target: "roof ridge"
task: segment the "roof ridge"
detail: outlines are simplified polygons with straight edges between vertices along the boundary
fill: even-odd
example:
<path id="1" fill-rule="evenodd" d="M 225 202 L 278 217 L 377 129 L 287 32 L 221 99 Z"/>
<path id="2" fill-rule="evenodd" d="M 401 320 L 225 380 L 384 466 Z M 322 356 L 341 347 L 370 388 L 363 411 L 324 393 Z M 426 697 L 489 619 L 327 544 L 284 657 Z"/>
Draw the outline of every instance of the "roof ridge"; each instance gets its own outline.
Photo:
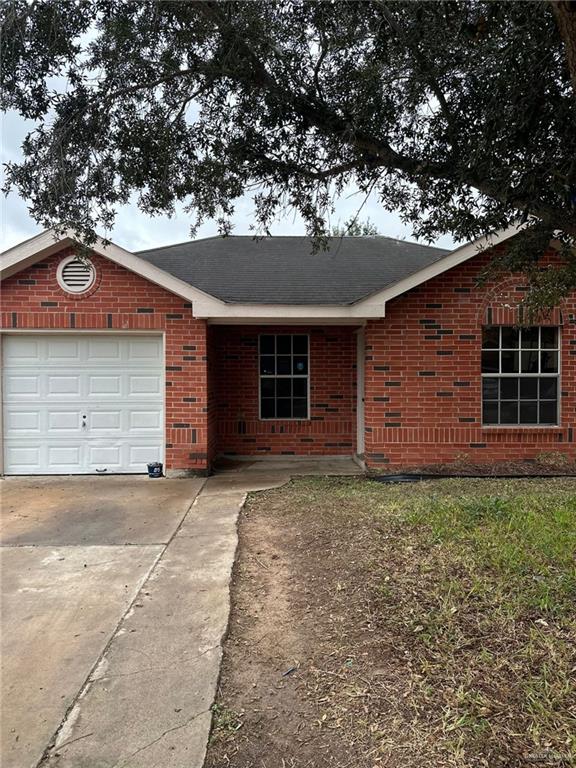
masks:
<path id="1" fill-rule="evenodd" d="M 188 244 L 200 242 L 217 239 L 226 239 L 219 235 L 214 235 L 201 238 L 188 240 L 170 244 L 162 246 L 158 246 L 138 251 L 134 251 L 135 254 L 141 254 L 146 253 L 152 251 L 156 251 Z M 227 238 L 230 237 L 234 237 L 233 234 L 225 237 Z"/>
<path id="2" fill-rule="evenodd" d="M 202 238 L 183 241 L 162 246 L 158 246 L 133 252 L 137 255 L 188 245 L 214 240 L 243 239 L 248 239 L 259 241 L 270 239 L 312 239 L 305 235 L 275 235 L 259 237 L 250 234 L 242 235 L 230 234 L 232 235 L 215 235 Z M 328 240 L 343 240 L 344 238 L 358 240 L 374 240 L 379 239 L 427 249 L 449 253 L 451 249 L 447 249 L 441 247 L 393 237 L 386 235 L 363 235 L 359 236 L 351 235 L 344 235 L 340 236 L 329 236 Z"/>

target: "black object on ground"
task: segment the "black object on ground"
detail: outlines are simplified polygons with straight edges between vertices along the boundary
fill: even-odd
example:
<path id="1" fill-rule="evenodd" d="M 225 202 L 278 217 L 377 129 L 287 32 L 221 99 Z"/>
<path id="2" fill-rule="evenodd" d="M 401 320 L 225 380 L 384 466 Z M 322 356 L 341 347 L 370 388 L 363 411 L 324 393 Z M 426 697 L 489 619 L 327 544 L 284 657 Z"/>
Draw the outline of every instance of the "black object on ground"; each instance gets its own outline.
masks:
<path id="1" fill-rule="evenodd" d="M 383 484 L 419 482 L 427 480 L 464 478 L 469 479 L 531 479 L 576 477 L 574 474 L 559 473 L 541 474 L 492 474 L 488 475 L 480 474 L 476 474 L 428 473 L 424 474 L 414 473 L 415 474 L 407 473 L 403 474 L 394 474 L 375 476 L 369 476 L 369 479 Z"/>
<path id="2" fill-rule="evenodd" d="M 160 462 L 153 462 L 147 464 L 148 476 L 151 478 L 161 478 L 163 475 L 163 464 Z"/>

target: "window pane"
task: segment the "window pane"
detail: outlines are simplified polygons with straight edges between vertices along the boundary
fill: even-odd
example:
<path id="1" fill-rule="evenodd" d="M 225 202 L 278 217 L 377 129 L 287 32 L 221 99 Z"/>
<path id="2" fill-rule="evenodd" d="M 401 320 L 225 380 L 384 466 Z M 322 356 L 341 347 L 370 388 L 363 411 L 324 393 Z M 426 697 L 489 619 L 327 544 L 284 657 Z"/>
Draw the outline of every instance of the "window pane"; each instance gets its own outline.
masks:
<path id="1" fill-rule="evenodd" d="M 502 327 L 502 349 L 517 349 L 519 345 L 519 329 L 511 327 Z"/>
<path id="2" fill-rule="evenodd" d="M 261 403 L 261 418 L 275 418 L 275 400 L 268 398 L 262 398 Z"/>
<path id="3" fill-rule="evenodd" d="M 272 378 L 261 378 L 261 398 L 273 398 L 275 395 L 275 384 L 276 380 Z"/>
<path id="4" fill-rule="evenodd" d="M 276 338 L 276 351 L 278 355 L 287 354 L 287 355 L 291 354 L 291 335 L 278 335 Z"/>
<path id="5" fill-rule="evenodd" d="M 538 379 L 534 378 L 526 378 L 520 380 L 520 399 L 525 400 L 537 399 L 538 395 Z"/>
<path id="6" fill-rule="evenodd" d="M 550 399 L 556 399 L 557 395 L 557 380 L 554 378 L 542 378 L 539 380 L 540 392 L 539 398 L 543 400 Z"/>
<path id="7" fill-rule="evenodd" d="M 482 384 L 483 392 L 483 400 L 498 400 L 498 378 L 483 378 Z"/>
<path id="8" fill-rule="evenodd" d="M 275 352 L 275 348 L 274 344 L 275 338 L 273 335 L 264 335 L 260 337 L 260 354 L 273 355 Z"/>
<path id="9" fill-rule="evenodd" d="M 277 397 L 282 398 L 290 398 L 292 395 L 292 379 L 288 378 L 284 379 L 276 379 L 276 393 Z"/>
<path id="10" fill-rule="evenodd" d="M 537 402 L 531 401 L 524 402 L 524 401 L 520 403 L 520 424 L 536 424 L 538 420 Z"/>
<path id="11" fill-rule="evenodd" d="M 275 372 L 275 358 L 272 356 L 261 356 L 260 361 L 260 373 L 262 374 L 273 375 Z"/>
<path id="12" fill-rule="evenodd" d="M 518 399 L 518 379 L 514 378 L 504 378 L 500 380 L 500 398 L 510 400 L 514 399 L 514 400 Z"/>
<path id="13" fill-rule="evenodd" d="M 289 399 L 277 399 L 277 418 L 291 418 L 292 414 L 292 401 Z"/>
<path id="14" fill-rule="evenodd" d="M 521 372 L 524 373 L 538 373 L 538 363 L 539 355 L 537 350 L 533 350 L 529 351 L 521 351 L 521 363 L 522 367 Z"/>
<path id="15" fill-rule="evenodd" d="M 482 345 L 483 349 L 499 349 L 499 337 L 500 329 L 497 327 L 486 327 L 482 329 Z"/>
<path id="16" fill-rule="evenodd" d="M 539 424 L 555 424 L 557 419 L 557 406 L 556 402 L 540 402 L 539 407 Z"/>
<path id="17" fill-rule="evenodd" d="M 292 397 L 292 379 L 276 379 L 276 397 Z"/>
<path id="18" fill-rule="evenodd" d="M 495 351 L 482 351 L 482 373 L 495 373 L 499 372 L 499 352 Z"/>
<path id="19" fill-rule="evenodd" d="M 307 383 L 307 379 L 301 379 L 297 378 L 292 380 L 293 390 L 293 397 L 307 397 L 307 390 L 308 388 Z"/>
<path id="20" fill-rule="evenodd" d="M 487 401 L 483 403 L 483 422 L 486 424 L 494 424 L 498 423 L 498 402 L 493 402 Z"/>
<path id="21" fill-rule="evenodd" d="M 518 404 L 515 400 L 514 402 L 500 402 L 500 424 L 514 424 L 518 423 Z"/>
<path id="22" fill-rule="evenodd" d="M 518 372 L 519 358 L 519 353 L 516 351 L 501 351 L 501 369 L 502 373 L 514 373 Z"/>
<path id="23" fill-rule="evenodd" d="M 549 351 L 541 351 L 541 373 L 554 373 L 558 371 L 558 353 Z"/>
<path id="24" fill-rule="evenodd" d="M 539 327 L 531 327 L 529 328 L 523 328 L 521 331 L 521 347 L 524 349 L 532 349 L 538 347 L 539 335 Z"/>
<path id="25" fill-rule="evenodd" d="M 546 349 L 557 349 L 557 328 L 551 327 L 541 327 L 541 348 Z"/>
<path id="26" fill-rule="evenodd" d="M 307 400 L 304 398 L 299 398 L 293 400 L 293 418 L 307 418 Z"/>
<path id="27" fill-rule="evenodd" d="M 279 356 L 276 358 L 277 362 L 277 375 L 287 375 L 291 374 L 291 356 Z"/>
<path id="28" fill-rule="evenodd" d="M 308 354 L 308 337 L 305 335 L 294 335 L 293 338 L 293 354 Z"/>
<path id="29" fill-rule="evenodd" d="M 300 375 L 307 374 L 308 370 L 308 362 L 307 357 L 293 357 L 293 373 Z"/>

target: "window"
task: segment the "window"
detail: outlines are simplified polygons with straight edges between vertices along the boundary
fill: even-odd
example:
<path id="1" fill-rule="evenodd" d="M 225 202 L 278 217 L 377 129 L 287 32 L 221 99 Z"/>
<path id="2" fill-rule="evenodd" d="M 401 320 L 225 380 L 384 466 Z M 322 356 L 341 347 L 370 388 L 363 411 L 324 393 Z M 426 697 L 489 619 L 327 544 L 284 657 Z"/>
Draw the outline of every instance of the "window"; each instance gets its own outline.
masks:
<path id="1" fill-rule="evenodd" d="M 260 419 L 308 419 L 308 379 L 309 367 L 308 336 L 297 334 L 267 334 L 259 337 L 260 403 Z"/>
<path id="2" fill-rule="evenodd" d="M 559 383 L 559 329 L 552 327 L 484 327 L 482 338 L 482 393 L 483 423 L 487 425 L 553 425 L 558 423 Z"/>

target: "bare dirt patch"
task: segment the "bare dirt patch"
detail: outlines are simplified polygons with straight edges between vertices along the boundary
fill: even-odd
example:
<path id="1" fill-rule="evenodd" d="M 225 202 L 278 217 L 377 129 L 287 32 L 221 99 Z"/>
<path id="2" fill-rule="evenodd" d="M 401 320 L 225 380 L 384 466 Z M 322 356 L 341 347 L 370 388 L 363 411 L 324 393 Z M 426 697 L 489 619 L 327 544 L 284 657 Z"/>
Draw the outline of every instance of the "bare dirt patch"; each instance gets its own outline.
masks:
<path id="1" fill-rule="evenodd" d="M 568 553 L 575 544 L 576 485 L 573 480 L 439 480 L 408 486 L 383 486 L 365 479 L 305 478 L 282 488 L 252 495 L 241 515 L 239 552 L 233 582 L 233 606 L 206 768 L 352 768 L 446 766 L 479 768 L 487 766 L 570 765 L 574 757 L 575 710 L 574 675 L 576 669 L 574 604 L 576 575 Z"/>

